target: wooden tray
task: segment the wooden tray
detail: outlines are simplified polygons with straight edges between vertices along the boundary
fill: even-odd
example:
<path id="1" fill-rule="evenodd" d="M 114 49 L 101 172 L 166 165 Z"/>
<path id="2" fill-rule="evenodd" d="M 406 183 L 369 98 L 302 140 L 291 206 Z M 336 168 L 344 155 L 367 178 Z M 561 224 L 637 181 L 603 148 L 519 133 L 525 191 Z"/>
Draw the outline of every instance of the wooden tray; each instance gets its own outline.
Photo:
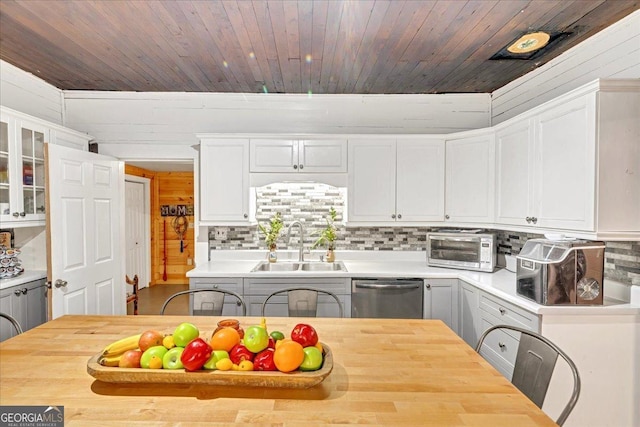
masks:
<path id="1" fill-rule="evenodd" d="M 333 369 L 333 362 L 332 353 L 329 347 L 323 343 L 324 359 L 322 367 L 316 371 L 283 373 L 275 371 L 255 371 L 245 372 L 235 371 L 203 370 L 188 372 L 183 369 L 175 370 L 131 368 L 106 367 L 97 363 L 100 354 L 91 357 L 87 363 L 87 372 L 98 380 L 111 383 L 153 383 L 233 386 L 270 387 L 275 388 L 308 388 L 318 384 L 324 380 Z"/>

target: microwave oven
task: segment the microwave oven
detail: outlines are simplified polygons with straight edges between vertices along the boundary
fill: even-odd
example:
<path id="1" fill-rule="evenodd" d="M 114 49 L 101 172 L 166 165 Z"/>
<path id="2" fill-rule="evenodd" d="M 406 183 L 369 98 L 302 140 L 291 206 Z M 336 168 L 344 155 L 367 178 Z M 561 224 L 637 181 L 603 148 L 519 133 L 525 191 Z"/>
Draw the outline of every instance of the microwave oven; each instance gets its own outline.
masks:
<path id="1" fill-rule="evenodd" d="M 453 268 L 487 272 L 492 272 L 496 269 L 497 249 L 496 237 L 495 234 L 483 232 L 470 232 L 462 230 L 458 231 L 435 232 L 427 234 L 427 265 L 432 266 Z"/>

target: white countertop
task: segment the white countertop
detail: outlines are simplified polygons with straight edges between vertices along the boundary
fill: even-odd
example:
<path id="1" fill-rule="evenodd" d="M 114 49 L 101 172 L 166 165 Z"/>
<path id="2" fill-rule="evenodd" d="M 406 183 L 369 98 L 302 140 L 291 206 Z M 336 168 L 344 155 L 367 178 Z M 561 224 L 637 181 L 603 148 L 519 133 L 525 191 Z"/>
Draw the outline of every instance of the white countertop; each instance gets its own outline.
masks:
<path id="1" fill-rule="evenodd" d="M 255 278 L 299 277 L 354 278 L 450 278 L 463 280 L 485 291 L 536 314 L 590 315 L 594 314 L 609 315 L 640 315 L 640 304 L 632 304 L 608 298 L 607 288 L 626 286 L 615 282 L 605 281 L 605 304 L 601 306 L 543 306 L 517 295 L 516 290 L 516 274 L 501 268 L 493 273 L 485 273 L 453 269 L 429 267 L 426 262 L 424 252 L 380 251 L 352 251 L 338 252 L 336 259 L 343 262 L 348 271 L 262 272 L 250 272 L 259 262 L 265 260 L 265 251 L 212 251 L 212 261 L 198 266 L 187 273 L 187 277 L 210 278 L 218 277 Z M 279 262 L 297 261 L 297 251 L 284 251 L 279 254 Z M 320 252 L 305 255 L 305 261 L 318 261 Z"/>
<path id="2" fill-rule="evenodd" d="M 0 279 L 0 290 L 2 290 L 10 287 L 17 286 L 47 277 L 47 272 L 44 270 L 28 270 L 23 272 L 23 273 L 16 277 L 4 279 Z"/>

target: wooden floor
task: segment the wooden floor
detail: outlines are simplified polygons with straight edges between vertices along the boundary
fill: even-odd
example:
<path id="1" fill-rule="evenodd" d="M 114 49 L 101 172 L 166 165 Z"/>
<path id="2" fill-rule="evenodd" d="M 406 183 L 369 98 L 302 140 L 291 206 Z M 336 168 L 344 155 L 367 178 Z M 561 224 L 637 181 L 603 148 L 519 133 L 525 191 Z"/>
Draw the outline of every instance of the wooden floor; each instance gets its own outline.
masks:
<path id="1" fill-rule="evenodd" d="M 188 289 L 188 285 L 157 285 L 141 289 L 138 293 L 138 315 L 158 315 L 166 299 L 173 294 Z M 174 315 L 188 315 L 188 296 L 180 296 L 170 302 L 165 311 L 165 314 Z M 127 305 L 127 314 L 133 315 L 133 302 Z"/>

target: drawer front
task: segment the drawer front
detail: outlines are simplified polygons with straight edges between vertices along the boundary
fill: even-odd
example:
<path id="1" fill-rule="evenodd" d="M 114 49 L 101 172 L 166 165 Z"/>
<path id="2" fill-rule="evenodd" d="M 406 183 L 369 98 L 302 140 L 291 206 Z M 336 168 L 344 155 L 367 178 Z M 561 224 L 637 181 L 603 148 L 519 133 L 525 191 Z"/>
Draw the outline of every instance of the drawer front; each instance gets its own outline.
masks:
<path id="1" fill-rule="evenodd" d="M 485 338 L 481 352 L 489 351 L 494 359 L 498 358 L 512 367 L 515 363 L 519 344 L 520 333 L 513 331 L 501 330 L 497 330 L 492 332 Z M 492 316 L 483 315 L 480 320 L 482 332 L 491 327 L 501 323 L 498 319 Z"/>
<path id="2" fill-rule="evenodd" d="M 480 296 L 480 308 L 481 312 L 487 313 L 499 320 L 499 323 L 522 328 L 536 332 L 538 332 L 539 324 L 538 316 L 534 314 L 487 294 L 483 292 Z M 485 330 L 481 328 L 481 333 Z"/>
<path id="3" fill-rule="evenodd" d="M 350 281 L 347 279 L 332 279 L 310 278 L 305 278 L 301 279 L 244 279 L 244 291 L 245 295 L 261 295 L 266 296 L 276 291 L 288 288 L 297 287 L 310 287 L 331 292 L 337 295 L 350 295 L 351 291 L 350 286 Z"/>
<path id="4" fill-rule="evenodd" d="M 242 296 L 243 294 L 243 279 L 231 279 L 225 278 L 221 279 L 213 278 L 191 278 L 190 281 L 190 289 L 220 289 L 229 291 L 234 292 Z"/>

